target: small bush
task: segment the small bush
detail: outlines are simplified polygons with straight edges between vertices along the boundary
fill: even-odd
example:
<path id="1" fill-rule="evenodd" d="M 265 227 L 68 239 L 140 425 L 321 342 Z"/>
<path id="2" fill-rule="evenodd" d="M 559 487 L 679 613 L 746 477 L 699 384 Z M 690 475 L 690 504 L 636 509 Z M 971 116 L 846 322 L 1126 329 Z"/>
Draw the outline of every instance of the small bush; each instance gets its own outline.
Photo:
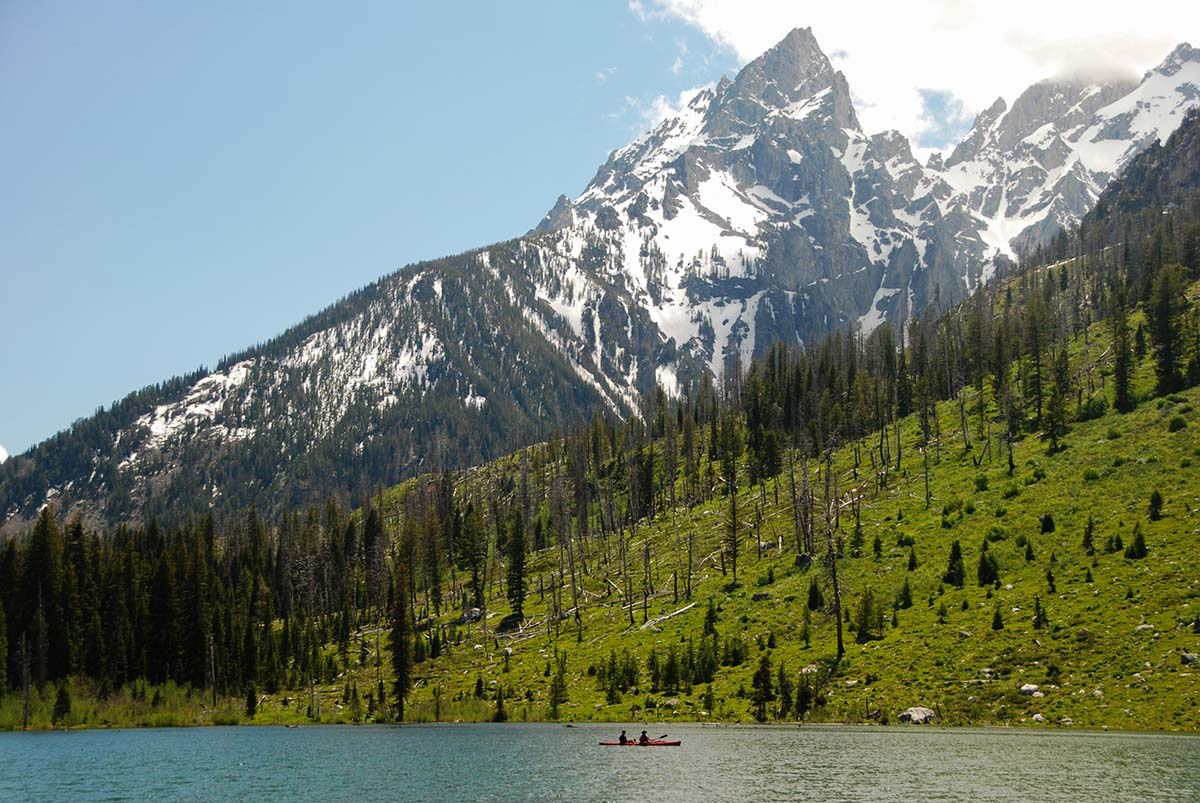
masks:
<path id="1" fill-rule="evenodd" d="M 1083 473 L 1083 480 L 1087 482 L 1092 482 L 1098 480 L 1100 476 L 1098 471 L 1093 468 L 1086 468 Z"/>
<path id="2" fill-rule="evenodd" d="M 1077 412 L 1077 419 L 1082 422 L 1100 418 L 1107 412 L 1108 406 L 1107 400 L 1103 398 L 1092 398 L 1083 403 L 1079 408 Z"/>
<path id="3" fill-rule="evenodd" d="M 1135 525 L 1133 542 L 1126 548 L 1124 554 L 1127 559 L 1141 559 L 1146 557 L 1147 553 L 1147 547 L 1139 524 Z"/>
<path id="4" fill-rule="evenodd" d="M 1127 459 L 1123 457 L 1116 457 L 1113 462 L 1113 467 L 1118 468 L 1124 465 L 1127 461 Z"/>
<path id="5" fill-rule="evenodd" d="M 995 510 L 994 514 L 996 518 L 1001 518 L 1005 516 L 1007 512 L 1007 508 L 1003 506 L 998 506 Z"/>
<path id="6" fill-rule="evenodd" d="M 1004 499 L 1009 499 L 1014 498 L 1019 495 L 1020 491 L 1019 487 L 1014 483 L 1009 483 L 1004 490 L 1002 494 Z"/>
<path id="7" fill-rule="evenodd" d="M 973 514 L 976 510 L 974 502 L 971 498 L 964 504 L 963 511 L 968 515 Z"/>
<path id="8" fill-rule="evenodd" d="M 974 481 L 976 491 L 983 492 L 988 490 L 989 481 L 986 475 L 977 475 Z"/>
<path id="9" fill-rule="evenodd" d="M 1173 433 L 1178 431 L 1187 427 L 1187 421 L 1181 416 L 1176 415 L 1169 420 L 1168 427 L 1168 431 Z"/>
<path id="10" fill-rule="evenodd" d="M 1162 516 L 1163 497 L 1156 488 L 1151 494 L 1149 500 L 1148 513 L 1150 520 L 1155 521 L 1159 520 Z"/>
<path id="11" fill-rule="evenodd" d="M 1108 431 L 1106 436 L 1108 440 L 1117 440 L 1121 438 L 1121 434 L 1120 431 L 1114 428 L 1110 428 Z"/>
<path id="12" fill-rule="evenodd" d="M 1040 518 L 1041 533 L 1050 533 L 1055 531 L 1055 523 L 1052 514 L 1048 513 L 1044 513 Z"/>

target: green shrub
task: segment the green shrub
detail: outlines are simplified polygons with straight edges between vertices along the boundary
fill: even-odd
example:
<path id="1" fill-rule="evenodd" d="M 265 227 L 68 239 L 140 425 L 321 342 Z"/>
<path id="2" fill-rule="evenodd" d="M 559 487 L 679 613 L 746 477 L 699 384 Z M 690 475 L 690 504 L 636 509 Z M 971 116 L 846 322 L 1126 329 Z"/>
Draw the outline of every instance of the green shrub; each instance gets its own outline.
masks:
<path id="1" fill-rule="evenodd" d="M 1097 419 L 1101 417 L 1107 412 L 1108 406 L 1107 400 L 1101 397 L 1096 397 L 1088 400 L 1079 406 L 1077 413 L 1077 419 L 1082 422 Z"/>
<path id="2" fill-rule="evenodd" d="M 1114 428 L 1110 428 L 1108 431 L 1106 436 L 1108 440 L 1116 440 L 1121 438 L 1121 434 L 1120 431 Z"/>
<path id="3" fill-rule="evenodd" d="M 1168 427 L 1168 431 L 1173 433 L 1185 428 L 1186 428 L 1187 424 L 1186 420 L 1182 416 L 1176 415 L 1169 420 Z"/>
<path id="4" fill-rule="evenodd" d="M 1009 499 L 1014 498 L 1019 495 L 1020 491 L 1019 487 L 1014 483 L 1010 482 L 1003 491 L 1002 495 L 1004 499 Z"/>
<path id="5" fill-rule="evenodd" d="M 989 481 L 987 476 L 981 474 L 976 476 L 975 481 L 975 489 L 979 492 L 983 492 L 988 490 Z"/>
<path id="6" fill-rule="evenodd" d="M 1099 472 L 1093 468 L 1088 468 L 1084 470 L 1082 477 L 1084 481 L 1090 482 L 1098 480 L 1100 476 Z"/>

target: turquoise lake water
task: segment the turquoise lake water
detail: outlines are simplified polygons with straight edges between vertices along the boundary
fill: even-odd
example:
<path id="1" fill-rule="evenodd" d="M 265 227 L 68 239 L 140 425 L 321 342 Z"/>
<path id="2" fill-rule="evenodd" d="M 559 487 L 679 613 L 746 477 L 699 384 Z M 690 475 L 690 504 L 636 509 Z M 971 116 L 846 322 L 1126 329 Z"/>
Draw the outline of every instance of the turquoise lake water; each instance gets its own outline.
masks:
<path id="1" fill-rule="evenodd" d="M 596 743 L 615 736 L 620 728 L 594 725 L 477 725 L 386 726 L 254 727 L 24 733 L 0 733 L 0 801 L 44 800 L 595 801 L 901 801 L 978 800 L 1001 801 L 1200 801 L 1200 736 L 993 729 L 954 730 L 917 727 L 732 727 L 677 725 L 651 727 L 651 737 L 665 732 L 684 743 L 678 748 L 607 748 Z"/>

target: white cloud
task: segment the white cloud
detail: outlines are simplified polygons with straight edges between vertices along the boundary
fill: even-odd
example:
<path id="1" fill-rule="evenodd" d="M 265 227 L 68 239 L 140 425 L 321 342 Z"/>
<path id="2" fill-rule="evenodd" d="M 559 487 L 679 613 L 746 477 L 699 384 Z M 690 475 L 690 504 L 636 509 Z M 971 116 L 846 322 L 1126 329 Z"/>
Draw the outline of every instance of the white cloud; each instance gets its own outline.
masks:
<path id="1" fill-rule="evenodd" d="M 1144 0 L 1135 7 L 1114 3 L 1085 3 L 1075 0 L 912 0 L 903 3 L 870 1 L 851 4 L 779 2 L 775 0 L 631 0 L 630 10 L 642 20 L 672 18 L 687 22 L 746 63 L 773 45 L 794 27 L 811 27 L 820 45 L 849 80 L 862 126 L 870 133 L 895 127 L 913 139 L 929 140 L 931 123 L 922 90 L 936 89 L 961 102 L 963 112 L 970 118 L 1000 95 L 1010 102 L 1028 85 L 1054 75 L 1105 72 L 1138 75 L 1158 64 L 1179 41 L 1200 39 L 1200 4 L 1192 0 Z"/>
<path id="2" fill-rule="evenodd" d="M 595 73 L 594 76 L 597 81 L 603 83 L 612 75 L 616 72 L 617 68 L 614 66 L 609 66 L 603 68 Z"/>
<path id="3" fill-rule="evenodd" d="M 9 454 L 5 447 L 0 443 L 0 464 L 4 463 L 8 458 Z"/>

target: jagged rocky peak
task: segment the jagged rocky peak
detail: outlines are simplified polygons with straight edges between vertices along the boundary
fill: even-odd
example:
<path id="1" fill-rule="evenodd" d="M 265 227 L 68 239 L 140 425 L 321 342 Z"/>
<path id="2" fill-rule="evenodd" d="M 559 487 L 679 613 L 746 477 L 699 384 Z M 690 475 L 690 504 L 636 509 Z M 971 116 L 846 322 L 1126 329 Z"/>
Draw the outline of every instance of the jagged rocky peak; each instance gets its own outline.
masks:
<path id="1" fill-rule="evenodd" d="M 838 127 L 859 129 L 844 76 L 836 71 L 818 44 L 810 28 L 796 28 L 778 44 L 744 67 L 733 81 L 720 84 L 704 129 L 707 134 L 716 137 L 747 133 L 777 112 L 786 112 L 799 104 L 809 111 L 813 100 L 824 100 Z"/>
<path id="2" fill-rule="evenodd" d="M 967 135 L 953 150 L 950 156 L 943 164 L 946 169 L 976 157 L 988 142 L 990 133 L 1000 118 L 1007 110 L 1007 103 L 1002 97 L 998 97 L 988 108 L 978 114 L 974 123 Z"/>
<path id="3" fill-rule="evenodd" d="M 1168 77 L 1173 77 L 1190 63 L 1200 63 L 1200 49 L 1194 48 L 1187 42 L 1181 42 L 1167 57 L 1159 66 L 1152 70 L 1147 72 L 1144 78 L 1148 78 L 1155 73 Z"/>
<path id="4" fill-rule="evenodd" d="M 1032 85 L 1019 96 L 1001 122 L 994 142 L 1000 149 L 1011 149 L 1046 125 L 1053 124 L 1058 131 L 1066 132 L 1088 121 L 1097 111 L 1133 90 L 1137 85 L 1136 80 L 1116 78 L 1103 81 L 1095 81 L 1084 78 L 1069 78 L 1060 80 L 1045 80 Z"/>

